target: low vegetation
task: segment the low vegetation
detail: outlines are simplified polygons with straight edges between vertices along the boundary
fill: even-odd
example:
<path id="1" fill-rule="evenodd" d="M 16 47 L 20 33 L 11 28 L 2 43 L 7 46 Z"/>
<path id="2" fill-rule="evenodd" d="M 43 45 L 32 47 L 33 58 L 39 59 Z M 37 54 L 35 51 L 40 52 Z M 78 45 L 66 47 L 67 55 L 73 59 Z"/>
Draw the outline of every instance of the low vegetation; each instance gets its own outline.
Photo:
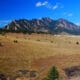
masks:
<path id="1" fill-rule="evenodd" d="M 2 44 L 0 41 L 0 46 L 1 48 Z"/>
<path id="2" fill-rule="evenodd" d="M 37 41 L 40 41 L 38 38 Z"/>
<path id="3" fill-rule="evenodd" d="M 53 41 L 50 42 L 53 43 Z"/>
<path id="4" fill-rule="evenodd" d="M 14 43 L 18 43 L 18 41 L 16 40 L 14 40 Z"/>
<path id="5" fill-rule="evenodd" d="M 43 79 L 44 80 L 59 80 L 59 74 L 55 66 L 53 66 L 48 73 L 48 76 Z"/>
<path id="6" fill-rule="evenodd" d="M 54 35 L 55 36 L 51 35 L 47 34 L 48 35 L 44 34 L 34 34 L 28 35 L 30 34 L 26 34 L 18 33 L 20 34 L 12 33 L 14 34 L 10 33 L 8 33 L 3 36 L 1 34 L 0 37 L 1 41 L 0 39 L 1 45 L 4 47 L 0 47 L 0 72 L 10 75 L 14 74 L 16 71 L 24 69 L 30 70 L 34 70 L 38 72 L 40 75 L 38 79 L 38 80 L 42 80 L 46 75 L 46 78 L 50 76 L 47 74 L 49 69 L 54 65 L 55 66 L 56 66 L 60 76 L 64 78 L 66 77 L 66 75 L 63 69 L 65 69 L 67 67 L 75 66 L 80 64 L 80 46 L 77 46 L 76 43 L 80 41 L 80 36 L 72 36 L 64 35 L 66 36 Z M 39 40 L 41 41 L 36 41 Z M 62 79 L 65 80 L 67 79 Z M 5 37 L 6 36 L 8 37 Z M 54 42 L 51 42 L 52 41 Z"/>
<path id="7" fill-rule="evenodd" d="M 76 42 L 77 45 L 79 45 L 79 42 Z"/>

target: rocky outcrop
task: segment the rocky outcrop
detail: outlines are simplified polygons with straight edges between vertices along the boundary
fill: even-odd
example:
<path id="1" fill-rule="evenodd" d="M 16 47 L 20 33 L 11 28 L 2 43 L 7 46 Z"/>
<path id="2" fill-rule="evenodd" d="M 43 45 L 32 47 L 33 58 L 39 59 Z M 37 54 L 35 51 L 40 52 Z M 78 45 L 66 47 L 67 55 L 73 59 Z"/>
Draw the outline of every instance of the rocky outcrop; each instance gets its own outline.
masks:
<path id="1" fill-rule="evenodd" d="M 11 31 L 24 31 L 28 32 L 26 31 L 40 32 L 45 32 L 49 33 L 58 34 L 64 32 L 71 34 L 80 34 L 80 27 L 76 25 L 73 23 L 61 18 L 62 19 L 55 20 L 51 19 L 46 17 L 47 18 L 35 19 L 29 20 L 25 19 L 15 20 L 13 21 L 9 24 L 4 27 L 4 29 Z"/>

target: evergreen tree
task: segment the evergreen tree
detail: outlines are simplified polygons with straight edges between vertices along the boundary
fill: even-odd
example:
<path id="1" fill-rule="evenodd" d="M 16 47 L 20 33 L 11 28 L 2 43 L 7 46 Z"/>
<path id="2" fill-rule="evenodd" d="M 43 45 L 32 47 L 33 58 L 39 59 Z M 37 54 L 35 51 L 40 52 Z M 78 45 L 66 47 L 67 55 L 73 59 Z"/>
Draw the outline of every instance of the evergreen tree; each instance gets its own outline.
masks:
<path id="1" fill-rule="evenodd" d="M 50 70 L 47 77 L 42 80 L 59 80 L 59 74 L 55 66 L 53 66 Z"/>
<path id="2" fill-rule="evenodd" d="M 59 78 L 59 74 L 56 68 L 56 67 L 53 66 L 49 72 L 48 76 L 49 80 L 54 80 Z"/>

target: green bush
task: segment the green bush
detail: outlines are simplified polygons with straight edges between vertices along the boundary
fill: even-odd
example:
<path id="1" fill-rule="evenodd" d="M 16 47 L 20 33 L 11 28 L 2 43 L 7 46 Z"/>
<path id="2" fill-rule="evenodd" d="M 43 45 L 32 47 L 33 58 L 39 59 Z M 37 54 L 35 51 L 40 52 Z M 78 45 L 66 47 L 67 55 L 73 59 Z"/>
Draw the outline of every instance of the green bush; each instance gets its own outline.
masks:
<path id="1" fill-rule="evenodd" d="M 55 66 L 53 66 L 50 70 L 47 77 L 46 77 L 42 80 L 59 80 L 59 74 Z"/>

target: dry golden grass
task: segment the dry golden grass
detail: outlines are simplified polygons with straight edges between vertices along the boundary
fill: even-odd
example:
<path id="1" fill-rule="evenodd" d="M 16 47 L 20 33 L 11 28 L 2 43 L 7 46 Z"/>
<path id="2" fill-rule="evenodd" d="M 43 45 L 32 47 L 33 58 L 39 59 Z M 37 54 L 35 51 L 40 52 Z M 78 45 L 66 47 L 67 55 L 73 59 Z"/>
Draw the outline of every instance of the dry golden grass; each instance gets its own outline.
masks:
<path id="1" fill-rule="evenodd" d="M 43 77 L 43 75 L 46 75 L 49 69 L 52 65 L 55 65 L 58 69 L 60 73 L 61 76 L 65 76 L 63 69 L 67 67 L 80 65 L 80 44 L 78 45 L 76 44 L 77 40 L 79 43 L 80 39 L 80 36 L 72 36 L 74 37 L 69 36 L 65 35 L 67 36 L 58 36 L 37 34 L 28 35 L 27 33 L 26 35 L 20 34 L 15 34 L 15 33 L 13 34 L 9 33 L 4 36 L 1 36 L 0 34 L 0 43 L 2 43 L 2 46 L 0 46 L 0 72 L 6 73 L 8 74 L 12 74 L 16 71 L 20 69 L 24 69 L 22 68 L 28 69 L 32 69 L 36 70 L 41 73 L 41 77 Z M 14 42 L 14 40 L 17 40 L 17 43 Z"/>

